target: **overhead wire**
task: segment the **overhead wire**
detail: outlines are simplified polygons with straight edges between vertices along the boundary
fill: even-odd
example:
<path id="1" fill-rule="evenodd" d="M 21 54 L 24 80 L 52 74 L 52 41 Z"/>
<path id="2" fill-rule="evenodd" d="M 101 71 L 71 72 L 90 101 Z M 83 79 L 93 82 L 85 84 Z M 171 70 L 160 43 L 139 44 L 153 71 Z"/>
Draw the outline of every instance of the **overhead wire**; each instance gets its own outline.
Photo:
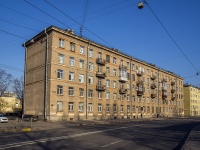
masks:
<path id="1" fill-rule="evenodd" d="M 82 25 L 80 23 L 65 13 L 58 8 L 56 7 L 46 0 L 42 0 L 44 1 L 58 11 L 64 15 L 72 20 L 79 25 Z M 109 43 L 99 36 L 84 26 L 83 28 L 88 31 L 88 32 L 92 34 L 107 44 L 112 47 L 115 47 Z"/>
<path id="2" fill-rule="evenodd" d="M 171 39 L 179 50 L 191 65 L 199 74 L 200 72 L 199 71 L 195 66 L 186 55 L 178 44 L 175 40 L 171 35 L 167 29 L 157 16 L 153 10 L 146 1 L 147 0 L 144 0 L 144 1 L 152 13 L 163 28 L 167 34 Z"/>

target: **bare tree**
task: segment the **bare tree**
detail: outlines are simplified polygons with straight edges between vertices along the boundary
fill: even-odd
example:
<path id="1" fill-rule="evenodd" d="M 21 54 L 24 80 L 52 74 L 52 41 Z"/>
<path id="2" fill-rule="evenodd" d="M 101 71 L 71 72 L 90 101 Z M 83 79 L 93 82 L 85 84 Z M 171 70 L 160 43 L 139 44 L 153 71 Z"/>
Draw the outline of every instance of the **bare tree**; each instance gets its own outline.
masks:
<path id="1" fill-rule="evenodd" d="M 16 97 L 22 101 L 24 100 L 24 84 L 23 77 L 19 78 L 15 78 L 13 81 L 13 92 L 18 96 Z"/>
<path id="2" fill-rule="evenodd" d="M 6 109 L 10 107 L 10 105 L 5 99 L 5 98 L 0 97 L 0 113 L 4 113 L 2 114 L 6 113 Z"/>
<path id="3" fill-rule="evenodd" d="M 5 70 L 0 69 L 0 95 L 4 92 L 6 91 L 12 80 L 12 75 L 11 74 L 7 74 L 5 71 Z"/>

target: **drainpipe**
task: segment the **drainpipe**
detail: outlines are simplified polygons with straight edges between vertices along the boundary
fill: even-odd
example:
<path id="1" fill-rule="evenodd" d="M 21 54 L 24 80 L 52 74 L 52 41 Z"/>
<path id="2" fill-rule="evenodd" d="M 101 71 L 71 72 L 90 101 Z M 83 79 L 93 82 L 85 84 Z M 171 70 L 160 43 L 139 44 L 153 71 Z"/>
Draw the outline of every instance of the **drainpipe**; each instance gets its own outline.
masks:
<path id="1" fill-rule="evenodd" d="M 130 119 L 132 119 L 132 79 L 133 81 L 132 76 L 132 62 L 130 58 L 130 98 L 129 96 L 130 100 L 130 105 L 131 103 L 130 110 Z"/>
<path id="2" fill-rule="evenodd" d="M 23 108 L 22 112 L 23 111 L 22 113 L 24 116 L 25 112 L 25 95 L 26 91 L 25 90 L 26 86 L 25 88 L 26 84 L 26 68 L 27 54 L 27 48 L 25 44 L 25 43 L 24 41 L 25 54 L 24 67 L 24 85 L 23 89 L 24 87 L 23 94 L 23 105 L 22 103 L 23 107 Z"/>
<path id="3" fill-rule="evenodd" d="M 160 83 L 159 74 L 159 68 L 158 70 L 158 93 L 157 91 L 158 98 L 157 96 L 158 102 L 158 107 L 157 112 L 157 116 L 158 118 L 160 114 L 159 101 L 159 93 L 160 95 L 159 90 Z"/>
<path id="4" fill-rule="evenodd" d="M 45 61 L 45 77 L 44 82 L 45 80 L 44 85 L 44 121 L 47 121 L 47 85 L 48 76 L 47 72 L 48 74 L 47 68 L 48 70 L 47 66 L 48 68 L 47 64 L 48 66 L 48 35 L 46 31 L 46 27 L 45 29 L 45 33 L 47 37 L 46 38 L 46 46 Z"/>
<path id="5" fill-rule="evenodd" d="M 88 72 L 89 58 L 89 48 L 91 41 L 88 41 L 87 50 L 87 54 L 86 58 L 87 56 L 86 69 L 86 120 L 88 120 Z"/>

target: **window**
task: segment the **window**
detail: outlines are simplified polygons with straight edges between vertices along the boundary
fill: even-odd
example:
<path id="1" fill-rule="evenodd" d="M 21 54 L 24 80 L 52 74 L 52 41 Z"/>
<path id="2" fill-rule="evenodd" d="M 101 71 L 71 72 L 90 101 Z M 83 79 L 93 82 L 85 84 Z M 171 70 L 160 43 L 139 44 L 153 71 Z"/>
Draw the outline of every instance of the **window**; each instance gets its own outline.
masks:
<path id="1" fill-rule="evenodd" d="M 91 112 L 93 111 L 93 105 L 94 104 L 90 103 L 88 105 L 88 111 Z"/>
<path id="2" fill-rule="evenodd" d="M 75 66 L 75 61 L 74 57 L 70 57 L 70 66 Z"/>
<path id="3" fill-rule="evenodd" d="M 117 82 L 115 81 L 113 81 L 113 88 L 117 88 Z"/>
<path id="4" fill-rule="evenodd" d="M 63 64 L 64 62 L 64 55 L 62 54 L 58 54 L 58 63 Z"/>
<path id="5" fill-rule="evenodd" d="M 83 102 L 79 102 L 79 112 L 83 112 L 84 110 L 84 106 Z"/>
<path id="6" fill-rule="evenodd" d="M 102 105 L 100 104 L 98 104 L 98 112 L 102 112 Z"/>
<path id="7" fill-rule="evenodd" d="M 117 94 L 115 93 L 113 93 L 113 100 L 117 100 Z"/>
<path id="8" fill-rule="evenodd" d="M 63 102 L 61 101 L 57 101 L 57 111 L 63 111 Z"/>
<path id="9" fill-rule="evenodd" d="M 129 81 L 130 79 L 130 73 L 127 72 L 127 77 Z"/>
<path id="10" fill-rule="evenodd" d="M 113 69 L 113 76 L 117 76 L 117 72 L 116 69 Z"/>
<path id="11" fill-rule="evenodd" d="M 89 90 L 88 93 L 88 97 L 91 98 L 93 97 L 93 90 Z"/>
<path id="12" fill-rule="evenodd" d="M 122 94 L 120 94 L 120 100 L 124 100 L 124 95 Z"/>
<path id="13" fill-rule="evenodd" d="M 127 97 L 127 101 L 131 100 L 129 99 L 130 97 L 128 94 Z"/>
<path id="14" fill-rule="evenodd" d="M 110 92 L 106 92 L 106 99 L 110 99 Z"/>
<path id="15" fill-rule="evenodd" d="M 133 64 L 132 63 L 131 69 L 134 70 L 135 69 L 135 65 Z"/>
<path id="16" fill-rule="evenodd" d="M 132 112 L 135 113 L 136 111 L 135 106 L 132 106 Z"/>
<path id="17" fill-rule="evenodd" d="M 106 104 L 106 112 L 110 112 L 110 105 L 108 104 Z"/>
<path id="18" fill-rule="evenodd" d="M 69 112 L 70 111 L 74 111 L 74 106 L 73 102 L 69 102 L 68 107 Z"/>
<path id="19" fill-rule="evenodd" d="M 63 39 L 59 39 L 59 46 L 60 48 L 64 48 L 64 40 Z"/>
<path id="20" fill-rule="evenodd" d="M 84 54 L 84 47 L 82 46 L 80 46 L 80 54 Z"/>
<path id="21" fill-rule="evenodd" d="M 135 81 L 135 74 L 132 74 L 132 81 Z"/>
<path id="22" fill-rule="evenodd" d="M 116 64 L 117 59 L 114 57 L 113 58 L 113 64 Z"/>
<path id="23" fill-rule="evenodd" d="M 80 68 L 83 69 L 84 69 L 84 60 L 80 60 Z"/>
<path id="24" fill-rule="evenodd" d="M 130 105 L 127 105 L 127 111 L 129 114 L 130 110 Z"/>
<path id="25" fill-rule="evenodd" d="M 89 84 L 93 84 L 93 77 L 91 76 L 88 77 L 88 82 Z"/>
<path id="26" fill-rule="evenodd" d="M 84 76 L 85 75 L 81 74 L 79 76 L 79 81 L 80 83 L 84 83 Z"/>
<path id="27" fill-rule="evenodd" d="M 102 53 L 100 52 L 98 52 L 98 58 L 102 58 Z"/>
<path id="28" fill-rule="evenodd" d="M 124 112 L 124 107 L 125 106 L 121 105 L 121 112 Z"/>
<path id="29" fill-rule="evenodd" d="M 106 62 L 110 63 L 110 55 L 106 55 Z"/>
<path id="30" fill-rule="evenodd" d="M 116 112 L 117 112 L 117 105 L 115 103 L 113 106 L 113 111 Z"/>
<path id="31" fill-rule="evenodd" d="M 127 63 L 127 67 L 129 70 L 130 66 L 130 63 L 128 61 Z"/>
<path id="32" fill-rule="evenodd" d="M 57 78 L 59 79 L 63 79 L 63 70 L 58 69 L 57 72 Z"/>
<path id="33" fill-rule="evenodd" d="M 83 88 L 79 88 L 79 95 L 80 97 L 84 97 L 84 89 Z"/>
<path id="34" fill-rule="evenodd" d="M 93 57 L 93 50 L 91 48 L 89 51 L 89 57 Z"/>
<path id="35" fill-rule="evenodd" d="M 109 76 L 110 74 L 110 67 L 106 67 L 106 76 Z"/>
<path id="36" fill-rule="evenodd" d="M 69 81 L 74 81 L 74 72 L 69 72 Z"/>
<path id="37" fill-rule="evenodd" d="M 89 71 L 93 71 L 93 67 L 94 69 L 93 64 L 93 63 L 89 62 Z"/>
<path id="38" fill-rule="evenodd" d="M 106 87 L 110 87 L 110 80 L 107 79 L 106 82 Z"/>
<path id="39" fill-rule="evenodd" d="M 75 43 L 70 42 L 70 51 L 76 52 L 75 51 Z"/>
<path id="40" fill-rule="evenodd" d="M 59 95 L 63 95 L 63 86 L 59 85 L 57 85 L 57 94 Z"/>
<path id="41" fill-rule="evenodd" d="M 69 96 L 74 96 L 74 87 L 69 87 L 69 91 L 67 92 L 69 92 Z"/>
<path id="42" fill-rule="evenodd" d="M 101 99 L 102 97 L 102 92 L 100 91 L 98 91 L 98 98 Z"/>

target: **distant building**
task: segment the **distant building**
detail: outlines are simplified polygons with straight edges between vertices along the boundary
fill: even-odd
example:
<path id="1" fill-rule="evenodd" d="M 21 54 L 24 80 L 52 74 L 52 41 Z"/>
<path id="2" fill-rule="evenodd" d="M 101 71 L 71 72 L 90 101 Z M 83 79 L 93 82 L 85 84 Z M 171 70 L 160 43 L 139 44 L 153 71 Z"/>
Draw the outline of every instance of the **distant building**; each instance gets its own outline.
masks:
<path id="1" fill-rule="evenodd" d="M 3 96 L 0 96 L 0 113 L 6 114 L 5 113 L 10 114 L 17 113 L 15 114 L 21 113 L 22 109 L 22 105 L 21 100 L 17 99 L 15 94 L 12 92 L 5 92 L 1 95 Z"/>
<path id="2" fill-rule="evenodd" d="M 184 84 L 184 110 L 185 116 L 200 116 L 200 88 L 190 85 L 186 84 Z"/>
<path id="3" fill-rule="evenodd" d="M 114 48 L 109 48 L 85 38 L 75 35 L 72 30 L 64 30 L 51 26 L 45 30 L 41 32 L 23 45 L 26 51 L 25 88 L 24 113 L 37 115 L 41 118 L 49 120 L 71 120 L 94 119 L 114 119 L 135 118 L 144 117 L 144 118 L 160 116 L 171 116 L 184 115 L 183 90 L 183 78 L 169 71 L 159 68 L 155 65 L 146 62 L 125 54 Z"/>

